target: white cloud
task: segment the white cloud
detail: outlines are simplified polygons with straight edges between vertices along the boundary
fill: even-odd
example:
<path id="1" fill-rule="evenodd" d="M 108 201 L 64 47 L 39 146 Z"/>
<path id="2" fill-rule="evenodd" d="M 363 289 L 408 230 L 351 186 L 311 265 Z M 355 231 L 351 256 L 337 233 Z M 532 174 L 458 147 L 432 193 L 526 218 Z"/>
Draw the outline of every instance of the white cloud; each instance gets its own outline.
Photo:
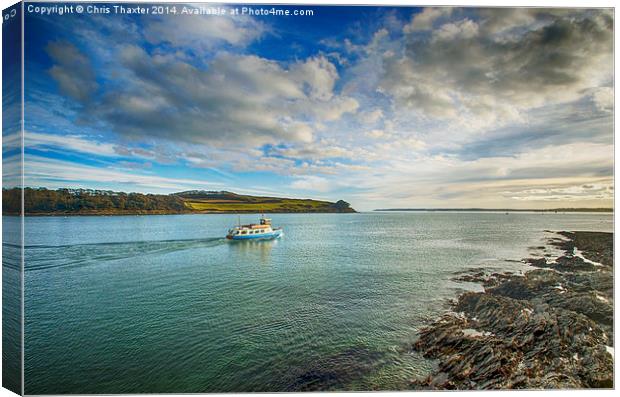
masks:
<path id="1" fill-rule="evenodd" d="M 150 54 L 138 46 L 126 45 L 119 49 L 119 62 L 124 66 L 124 83 L 109 87 L 101 103 L 91 104 L 88 108 L 91 117 L 109 123 L 114 131 L 129 138 L 152 139 L 162 138 L 179 142 L 198 144 L 255 147 L 268 143 L 275 144 L 282 142 L 312 142 L 314 133 L 311 126 L 339 120 L 344 114 L 355 112 L 360 105 L 355 99 L 334 93 L 334 85 L 338 77 L 335 67 L 326 58 L 319 56 L 298 61 L 285 68 L 276 62 L 253 55 L 239 55 L 221 52 L 203 69 L 179 59 L 173 55 Z"/>
<path id="2" fill-rule="evenodd" d="M 316 191 L 324 193 L 330 190 L 330 185 L 328 180 L 322 177 L 316 176 L 305 176 L 294 181 L 290 186 L 292 188 L 298 190 Z"/>
<path id="3" fill-rule="evenodd" d="M 39 133 L 27 131 L 24 136 L 24 143 L 27 148 L 36 148 L 43 149 L 50 146 L 58 150 L 64 151 L 68 150 L 78 152 L 103 156 L 119 156 L 114 144 L 98 142 L 91 137 L 76 135 L 62 135 Z"/>
<path id="4" fill-rule="evenodd" d="M 86 56 L 75 46 L 68 42 L 51 42 L 46 46 L 46 51 L 55 63 L 49 71 L 51 75 L 57 82 L 61 90 L 66 94 L 79 101 L 87 101 L 98 87 L 95 78 L 95 74 L 90 59 Z"/>
<path id="5" fill-rule="evenodd" d="M 13 133 L 7 134 L 2 136 L 2 144 L 4 151 L 14 150 L 22 148 L 21 147 L 22 140 L 22 136 L 21 132 L 15 132 Z"/>
<path id="6" fill-rule="evenodd" d="M 612 157 L 613 73 L 611 65 L 613 16 L 607 10 L 493 9 L 426 8 L 403 27 L 396 19 L 382 21 L 365 46 L 352 38 L 322 40 L 350 56 L 315 54 L 282 62 L 251 54 L 249 45 L 269 32 L 259 19 L 197 18 L 195 23 L 219 21 L 208 26 L 167 23 L 169 19 L 145 21 L 146 31 L 131 31 L 133 45 L 110 46 L 109 54 L 115 64 L 97 76 L 103 87 L 94 87 L 90 67 L 77 48 L 56 44 L 54 60 L 58 71 L 70 70 L 58 54 L 67 53 L 78 65 L 78 74 L 52 73 L 60 88 L 84 108 L 70 117 L 104 124 L 120 136 L 117 144 L 103 141 L 97 136 L 70 134 L 65 141 L 52 134 L 32 133 L 30 142 L 40 148 L 66 147 L 73 151 L 111 156 L 136 156 L 156 162 L 176 161 L 186 166 L 213 169 L 230 180 L 234 172 L 266 171 L 283 177 L 279 192 L 337 192 L 350 187 L 344 198 L 363 210 L 384 206 L 553 206 L 559 200 L 596 205 L 609 202 L 614 192 L 609 178 L 613 169 Z M 94 184 L 122 183 L 141 189 L 199 188 L 204 182 L 189 179 L 159 178 L 143 170 L 137 174 L 110 168 L 95 170 L 77 164 L 49 162 L 40 159 L 34 162 L 33 177 L 61 187 L 92 175 Z M 139 147 L 124 147 L 121 143 L 138 139 Z M 141 46 L 145 36 L 151 45 Z"/>
<path id="7" fill-rule="evenodd" d="M 421 13 L 415 14 L 409 24 L 405 25 L 403 29 L 404 33 L 411 33 L 416 31 L 425 30 L 429 30 L 433 28 L 433 24 L 436 20 L 450 15 L 454 11 L 454 7 L 444 7 L 440 8 L 425 8 Z"/>
<path id="8" fill-rule="evenodd" d="M 377 86 L 380 92 L 393 98 L 402 112 L 412 112 L 418 120 L 428 117 L 447 122 L 455 122 L 458 129 L 479 129 L 519 122 L 528 111 L 545 106 L 571 102 L 584 97 L 592 87 L 604 87 L 610 89 L 613 77 L 612 62 L 612 33 L 613 19 L 606 10 L 575 10 L 571 13 L 540 9 L 516 12 L 499 9 L 468 10 L 470 17 L 451 21 L 444 20 L 439 26 L 423 25 L 432 36 L 410 35 L 405 38 L 399 51 L 393 51 L 393 43 L 384 44 L 394 55 L 384 56 L 380 65 L 373 68 L 379 75 Z M 435 9 L 427 9 L 413 19 L 428 16 L 433 22 L 439 14 Z M 510 26 L 510 34 L 499 28 L 504 19 Z M 376 57 L 367 60 L 375 65 Z M 358 76 L 372 81 L 372 77 Z M 368 47 L 376 45 L 371 40 Z"/>
<path id="9" fill-rule="evenodd" d="M 369 124 L 374 124 L 381 120 L 384 116 L 383 110 L 379 108 L 370 111 L 364 112 L 360 112 L 359 117 L 359 118 L 362 123 Z"/>
<path id="10" fill-rule="evenodd" d="M 479 35 L 479 27 L 477 23 L 467 19 L 463 20 L 444 24 L 434 31 L 433 32 L 433 40 L 442 41 L 448 41 L 458 39 L 464 40 L 471 39 Z"/>
<path id="11" fill-rule="evenodd" d="M 604 201 L 612 202 L 614 194 L 612 178 L 593 181 L 587 184 L 572 184 L 554 185 L 531 189 L 518 189 L 502 192 L 503 195 L 519 201 L 567 202 Z"/>
<path id="12" fill-rule="evenodd" d="M 596 107 L 600 111 L 609 112 L 613 112 L 614 104 L 614 93 L 612 87 L 598 87 L 592 94 L 592 99 Z"/>
<path id="13" fill-rule="evenodd" d="M 394 147 L 378 147 L 372 150 L 381 158 L 386 159 L 385 153 L 391 153 L 389 160 L 363 173 L 349 173 L 344 183 L 358 189 L 361 193 L 352 193 L 351 201 L 360 209 L 385 208 L 387 202 L 392 207 L 451 207 L 455 208 L 474 207 L 501 208 L 548 208 L 557 207 L 557 202 L 570 195 L 571 206 L 611 206 L 613 191 L 608 186 L 613 186 L 613 178 L 604 174 L 612 171 L 613 163 L 613 146 L 604 144 L 577 143 L 565 145 L 546 147 L 528 151 L 515 156 L 504 156 L 466 160 L 438 155 L 419 155 L 413 159 L 404 147 L 399 153 Z M 583 193 L 581 200 L 568 188 L 582 185 L 605 186 L 607 191 Z M 532 189 L 555 189 L 540 196 L 555 196 L 558 200 L 522 200 L 518 197 L 533 197 Z"/>
<path id="14" fill-rule="evenodd" d="M 294 75 L 294 79 L 298 82 L 302 83 L 306 83 L 309 91 L 308 95 L 311 99 L 325 101 L 332 99 L 334 86 L 338 76 L 336 68 L 328 59 L 323 56 L 308 58 L 305 62 L 297 63 L 292 67 L 290 72 Z"/>
<path id="15" fill-rule="evenodd" d="M 295 161 L 288 159 L 272 157 L 263 157 L 265 156 L 257 158 L 248 158 L 242 159 L 234 163 L 233 168 L 237 171 L 247 172 L 264 171 L 271 172 L 282 175 L 286 175 L 291 174 L 295 167 Z"/>
<path id="16" fill-rule="evenodd" d="M 144 35 L 148 41 L 154 44 L 168 43 L 176 47 L 188 49 L 194 51 L 206 52 L 214 49 L 223 43 L 234 46 L 246 46 L 263 35 L 268 31 L 267 26 L 255 18 L 241 15 L 235 16 L 215 15 L 177 15 L 172 18 L 168 17 L 144 19 L 145 23 Z M 220 7 L 228 9 L 224 5 Z M 184 7 L 193 7 L 187 5 Z"/>
<path id="17" fill-rule="evenodd" d="M 358 101 L 350 97 L 338 97 L 329 102 L 316 102 L 312 104 L 313 108 L 309 111 L 316 116 L 318 120 L 325 121 L 325 122 L 338 120 L 346 113 L 355 113 L 359 107 Z"/>
<path id="18" fill-rule="evenodd" d="M 134 172 L 125 172 L 115 169 L 90 166 L 32 155 L 28 155 L 25 164 L 25 186 L 35 186 L 62 187 L 84 185 L 84 186 L 103 185 L 117 185 L 121 184 L 127 186 L 128 190 L 135 189 L 143 191 L 165 191 L 172 192 L 187 189 L 202 189 L 214 184 L 208 181 L 179 178 L 170 178 L 153 175 L 147 175 Z"/>
<path id="19" fill-rule="evenodd" d="M 372 138 L 378 139 L 379 138 L 386 136 L 386 132 L 384 130 L 378 129 L 374 129 L 367 132 L 366 135 Z"/>

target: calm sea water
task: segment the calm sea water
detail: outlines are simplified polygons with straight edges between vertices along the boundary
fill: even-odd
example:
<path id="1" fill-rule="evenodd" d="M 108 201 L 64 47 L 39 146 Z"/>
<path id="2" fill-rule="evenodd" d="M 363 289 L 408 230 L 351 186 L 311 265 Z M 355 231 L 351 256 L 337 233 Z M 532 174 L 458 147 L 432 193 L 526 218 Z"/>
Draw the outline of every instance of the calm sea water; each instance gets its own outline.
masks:
<path id="1" fill-rule="evenodd" d="M 233 215 L 136 216 L 111 217 L 32 217 L 26 219 L 25 324 L 25 381 L 27 394 L 81 393 L 183 392 L 404 389 L 411 377 L 427 374 L 434 363 L 408 351 L 418 329 L 446 309 L 446 300 L 473 286 L 450 281 L 455 272 L 481 266 L 503 270 L 520 270 L 525 266 L 517 261 L 531 253 L 528 247 L 542 245 L 546 230 L 613 230 L 611 214 L 441 213 L 364 213 L 360 214 L 273 214 L 273 224 L 283 226 L 286 233 L 281 240 L 264 242 L 228 242 L 222 237 L 237 220 Z M 256 215 L 243 215 L 243 222 L 257 221 Z"/>

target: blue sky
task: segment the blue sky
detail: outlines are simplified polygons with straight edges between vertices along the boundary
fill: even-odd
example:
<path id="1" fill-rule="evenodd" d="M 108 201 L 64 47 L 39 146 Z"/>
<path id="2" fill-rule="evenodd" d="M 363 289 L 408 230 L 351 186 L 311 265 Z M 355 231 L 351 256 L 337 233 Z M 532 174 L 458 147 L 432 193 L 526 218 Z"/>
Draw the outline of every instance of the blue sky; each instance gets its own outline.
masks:
<path id="1" fill-rule="evenodd" d="M 613 119 L 612 14 L 610 10 L 345 7 L 303 6 L 314 11 L 313 17 L 227 16 L 84 15 L 42 16 L 26 13 L 26 135 L 26 184 L 30 186 L 91 188 L 161 193 L 192 189 L 229 190 L 241 193 L 347 200 L 358 210 L 391 207 L 464 207 L 533 208 L 611 206 L 613 195 Z"/>

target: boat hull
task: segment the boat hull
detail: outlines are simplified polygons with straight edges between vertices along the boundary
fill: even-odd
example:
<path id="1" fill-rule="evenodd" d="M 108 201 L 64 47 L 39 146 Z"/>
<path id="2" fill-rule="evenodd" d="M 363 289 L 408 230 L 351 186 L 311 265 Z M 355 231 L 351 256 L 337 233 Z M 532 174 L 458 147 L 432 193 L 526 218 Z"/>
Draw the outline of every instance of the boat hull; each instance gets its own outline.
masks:
<path id="1" fill-rule="evenodd" d="M 268 240 L 275 239 L 281 237 L 283 233 L 281 229 L 277 229 L 272 231 L 273 232 L 254 235 L 227 235 L 226 238 L 230 240 L 236 241 L 247 240 Z"/>

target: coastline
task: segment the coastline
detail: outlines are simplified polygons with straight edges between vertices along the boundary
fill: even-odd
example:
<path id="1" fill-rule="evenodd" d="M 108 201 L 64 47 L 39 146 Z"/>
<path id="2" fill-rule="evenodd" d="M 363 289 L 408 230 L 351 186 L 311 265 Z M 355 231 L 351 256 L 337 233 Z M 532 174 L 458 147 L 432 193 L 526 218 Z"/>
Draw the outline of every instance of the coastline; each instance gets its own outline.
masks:
<path id="1" fill-rule="evenodd" d="M 412 389 L 556 389 L 579 388 L 613 388 L 613 233 L 595 232 L 557 232 L 557 237 L 548 239 L 549 244 L 564 252 L 552 261 L 545 257 L 523 259 L 533 267 L 523 274 L 503 273 L 487 273 L 481 269 L 475 269 L 456 275 L 455 281 L 478 282 L 484 287 L 484 292 L 464 292 L 451 305 L 453 309 L 422 330 L 412 349 L 437 362 L 437 367 L 428 377 L 411 381 Z"/>
<path id="2" fill-rule="evenodd" d="M 544 214 L 551 213 L 614 213 L 614 208 L 564 208 L 542 209 L 514 209 L 504 208 L 506 209 L 496 208 L 395 208 L 389 209 L 374 209 L 375 212 L 470 212 L 493 213 L 540 213 Z"/>
<path id="3" fill-rule="evenodd" d="M 90 212 L 86 211 L 74 212 L 62 212 L 58 211 L 48 212 L 30 212 L 25 214 L 26 217 L 38 217 L 97 216 L 136 216 L 159 215 L 202 215 L 225 214 L 229 215 L 233 214 L 343 214 L 393 212 L 394 213 L 399 211 L 382 211 L 378 210 L 362 211 L 358 211 L 354 209 L 342 211 L 294 211 L 260 210 L 221 211 L 194 211 L 190 210 L 184 211 L 155 210 L 147 211 L 112 211 L 108 212 L 102 211 L 96 211 Z M 430 211 L 401 211 L 404 212 L 431 212 L 435 213 L 439 212 L 452 213 L 501 213 L 505 211 L 483 210 L 470 211 L 468 210 L 434 210 Z M 568 211 L 564 214 L 613 214 L 613 212 L 601 211 L 587 211 Z M 510 211 L 509 209 L 508 213 L 521 214 L 540 213 L 545 214 L 551 212 L 529 211 Z M 1 214 L 4 216 L 22 216 L 18 213 L 5 211 Z"/>
<path id="4" fill-rule="evenodd" d="M 112 212 L 108 213 L 104 212 L 60 212 L 38 213 L 27 213 L 23 215 L 26 217 L 69 217 L 92 216 L 138 216 L 161 215 L 215 215 L 219 214 L 226 215 L 269 214 L 349 214 L 360 213 L 357 211 L 314 211 L 310 212 L 294 211 L 267 211 L 254 210 L 250 211 L 191 211 L 175 212 L 169 211 L 131 212 Z M 20 214 L 10 213 L 3 213 L 2 216 L 12 216 L 17 217 L 21 216 Z"/>
<path id="5" fill-rule="evenodd" d="M 41 187 L 37 188 L 28 187 L 22 188 L 3 189 L 3 215 L 48 216 L 105 216 L 195 214 L 245 214 L 268 213 L 355 213 L 356 211 L 344 199 L 334 202 L 302 198 L 288 198 L 242 195 L 227 191 L 188 191 L 168 194 L 130 193 L 101 190 L 62 188 L 51 190 Z"/>

